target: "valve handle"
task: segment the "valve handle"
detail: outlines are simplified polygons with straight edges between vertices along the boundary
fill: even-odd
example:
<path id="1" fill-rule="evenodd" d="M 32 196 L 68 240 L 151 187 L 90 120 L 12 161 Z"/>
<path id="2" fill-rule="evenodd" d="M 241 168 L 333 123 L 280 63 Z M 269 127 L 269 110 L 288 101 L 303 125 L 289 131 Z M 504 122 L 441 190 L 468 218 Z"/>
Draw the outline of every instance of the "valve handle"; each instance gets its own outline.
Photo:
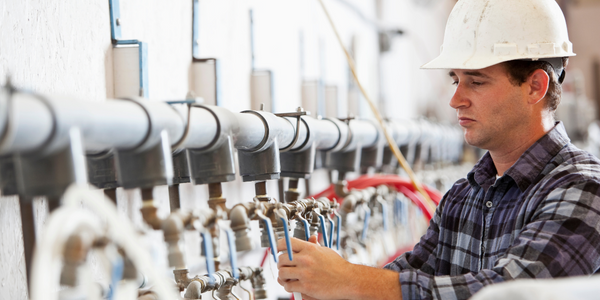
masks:
<path id="1" fill-rule="evenodd" d="M 336 250 L 339 250 L 340 248 L 340 237 L 341 225 L 342 217 L 336 212 L 333 213 L 336 215 L 337 222 L 336 233 Z"/>
<path id="2" fill-rule="evenodd" d="M 306 241 L 309 241 L 310 237 L 310 231 L 309 226 L 310 228 L 308 221 L 304 218 L 299 217 L 302 222 L 304 226 L 305 236 Z"/>
<path id="3" fill-rule="evenodd" d="M 364 225 L 361 236 L 361 240 L 364 241 L 366 238 L 368 227 L 370 219 L 371 210 L 366 206 L 364 206 L 365 212 L 365 216 Z"/>
<path id="4" fill-rule="evenodd" d="M 237 267 L 237 259 L 235 243 L 235 239 L 233 231 L 228 228 L 224 230 L 227 236 L 227 237 L 230 255 L 230 263 L 232 270 L 232 275 L 236 280 L 239 279 L 239 271 Z"/>
<path id="5" fill-rule="evenodd" d="M 318 214 L 318 217 L 320 221 L 322 234 L 323 234 L 324 243 L 326 247 L 329 247 L 329 240 L 327 236 L 327 232 L 326 231 L 324 218 L 322 215 Z"/>
<path id="6" fill-rule="evenodd" d="M 398 199 L 399 209 L 399 219 L 401 224 L 406 225 L 408 221 L 408 210 L 407 206 L 404 201 L 403 201 L 400 199 Z"/>
<path id="7" fill-rule="evenodd" d="M 291 242 L 289 235 L 288 226 L 287 222 L 284 217 L 279 217 L 283 225 L 284 229 L 284 235 L 286 243 L 288 256 L 289 260 L 292 261 L 293 259 L 292 249 Z"/>
<path id="8" fill-rule="evenodd" d="M 330 225 L 329 232 L 329 248 L 332 248 L 333 244 L 333 240 L 334 228 L 335 227 L 334 224 L 333 220 L 328 216 L 327 217 L 328 221 Z"/>
<path id="9" fill-rule="evenodd" d="M 214 284 L 215 280 L 214 277 L 215 269 L 213 252 L 212 241 L 212 237 L 209 232 L 201 232 L 202 240 L 202 244 L 204 251 L 206 259 L 206 266 L 208 274 L 208 276 L 210 284 Z"/>
<path id="10" fill-rule="evenodd" d="M 115 292 L 117 288 L 118 282 L 122 279 L 123 275 L 124 267 L 124 259 L 120 256 L 115 259 L 115 260 L 112 264 L 111 280 L 110 289 L 107 299 L 112 300 L 115 298 Z"/>
<path id="11" fill-rule="evenodd" d="M 387 203 L 381 202 L 382 211 L 383 217 L 383 225 L 384 231 L 388 231 L 388 210 Z"/>
<path id="12" fill-rule="evenodd" d="M 276 247 L 272 224 L 269 218 L 265 217 L 261 212 L 256 212 L 256 215 L 263 221 L 265 226 L 265 230 L 267 230 L 270 248 L 271 248 L 271 253 L 273 257 L 275 263 L 278 263 L 278 258 L 276 252 Z"/>
<path id="13" fill-rule="evenodd" d="M 393 206 L 394 220 L 394 224 L 397 225 L 400 223 L 400 201 L 397 197 L 394 199 Z"/>

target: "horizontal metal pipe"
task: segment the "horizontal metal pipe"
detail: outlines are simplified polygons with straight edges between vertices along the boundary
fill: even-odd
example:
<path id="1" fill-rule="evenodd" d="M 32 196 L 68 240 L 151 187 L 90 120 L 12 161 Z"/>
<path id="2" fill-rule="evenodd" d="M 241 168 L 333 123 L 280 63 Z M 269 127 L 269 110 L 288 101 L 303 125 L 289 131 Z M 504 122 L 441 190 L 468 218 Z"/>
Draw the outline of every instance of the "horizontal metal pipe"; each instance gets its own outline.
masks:
<path id="1" fill-rule="evenodd" d="M 234 144 L 237 149 L 247 150 L 252 149 L 258 146 L 265 136 L 266 131 L 264 122 L 257 116 L 253 114 L 245 113 L 233 113 L 237 121 L 235 133 L 234 138 Z"/>
<path id="2" fill-rule="evenodd" d="M 181 143 L 179 148 L 190 148 L 194 149 L 207 147 L 215 138 L 218 133 L 219 124 L 216 116 L 209 110 L 199 107 L 191 107 L 189 113 L 189 119 L 188 121 L 187 106 L 181 106 L 176 108 L 184 118 L 185 122 L 189 122 L 189 128 L 185 140 Z"/>
<path id="3" fill-rule="evenodd" d="M 358 147 L 368 148 L 374 146 L 377 142 L 379 138 L 384 138 L 380 132 L 376 125 L 372 122 L 367 120 L 352 120 L 349 122 L 349 126 L 351 133 L 351 140 L 343 150 L 344 151 L 348 151 L 356 149 Z"/>
<path id="4" fill-rule="evenodd" d="M 336 124 L 330 120 L 326 119 L 317 120 L 313 118 L 308 118 L 312 121 L 308 124 L 311 128 L 311 132 L 315 137 L 316 150 L 321 150 L 332 149 L 342 138 L 342 133 Z M 340 122 L 343 126 L 345 123 Z"/>
<path id="5" fill-rule="evenodd" d="M 96 102 L 76 100 L 52 96 L 44 97 L 28 93 L 21 93 L 17 92 L 6 98 L 0 98 L 0 102 L 7 103 L 8 117 L 0 122 L 8 124 L 0 144 L 0 153 L 27 152 L 40 150 L 51 151 L 64 147 L 68 141 L 68 132 L 71 127 L 79 127 L 83 136 L 86 150 L 91 151 L 100 151 L 112 148 L 128 149 L 140 144 L 148 134 L 149 128 L 148 117 L 143 108 L 131 101 L 117 100 L 109 100 L 102 102 Z"/>
<path id="6" fill-rule="evenodd" d="M 162 131 L 167 131 L 172 146 L 176 144 L 181 148 L 189 148 L 209 151 L 216 148 L 225 138 L 232 138 L 235 148 L 248 151 L 261 151 L 276 139 L 280 149 L 289 147 L 295 138 L 297 122 L 296 117 L 280 117 L 264 111 L 247 111 L 235 113 L 223 108 L 214 106 L 195 106 L 190 108 L 183 106 L 176 108 L 162 102 L 126 100 L 108 100 L 99 102 L 85 101 L 54 96 L 48 97 L 22 92 L 9 93 L 3 87 L 0 91 L 0 155 L 18 152 L 51 151 L 59 149 L 68 143 L 68 130 L 73 127 L 78 127 L 82 133 L 85 149 L 91 152 L 112 149 L 142 149 L 156 144 Z M 296 151 L 306 149 L 314 143 L 317 150 L 330 151 L 350 151 L 360 146 L 366 148 L 374 146 L 383 141 L 383 136 L 376 124 L 366 120 L 351 120 L 349 124 L 335 119 L 317 119 L 304 115 L 301 120 L 297 139 L 292 149 Z M 395 142 L 400 145 L 418 142 L 439 144 L 436 153 L 459 155 L 462 142 L 462 133 L 460 129 L 419 121 L 392 120 L 387 123 Z M 187 135 L 183 136 L 187 126 Z M 190 117 L 188 125 L 188 112 Z"/>
<path id="7" fill-rule="evenodd" d="M 1 114 L 3 118 L 1 121 L 3 130 L 0 145 L 0 153 L 5 154 L 15 152 L 29 151 L 39 148 L 47 141 L 53 130 L 53 118 L 49 107 L 37 98 L 34 94 L 16 93 L 10 97 L 8 93 L 0 93 L 0 102 L 5 110 Z"/>

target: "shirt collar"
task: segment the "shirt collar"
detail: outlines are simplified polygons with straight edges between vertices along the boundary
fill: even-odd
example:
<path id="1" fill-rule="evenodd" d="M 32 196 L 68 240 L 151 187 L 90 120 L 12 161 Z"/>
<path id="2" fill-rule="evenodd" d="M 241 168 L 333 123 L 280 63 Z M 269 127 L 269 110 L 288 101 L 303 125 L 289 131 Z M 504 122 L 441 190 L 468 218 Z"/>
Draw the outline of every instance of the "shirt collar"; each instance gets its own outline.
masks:
<path id="1" fill-rule="evenodd" d="M 557 122 L 553 128 L 545 135 L 537 141 L 528 149 L 524 152 L 514 165 L 507 170 L 504 175 L 507 175 L 513 179 L 523 193 L 534 181 L 550 161 L 554 157 L 555 157 L 564 146 L 570 142 L 562 122 Z M 486 189 L 495 182 L 496 168 L 488 151 L 478 162 L 467 176 L 472 187 L 479 186 Z"/>

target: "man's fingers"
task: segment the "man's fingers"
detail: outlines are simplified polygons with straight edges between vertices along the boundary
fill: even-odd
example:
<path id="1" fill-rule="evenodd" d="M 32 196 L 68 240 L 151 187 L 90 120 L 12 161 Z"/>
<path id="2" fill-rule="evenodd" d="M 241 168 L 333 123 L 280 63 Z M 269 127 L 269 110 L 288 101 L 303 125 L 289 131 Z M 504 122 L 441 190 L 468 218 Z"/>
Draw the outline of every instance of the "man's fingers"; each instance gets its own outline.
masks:
<path id="1" fill-rule="evenodd" d="M 278 269 L 279 268 L 286 267 L 294 267 L 298 264 L 296 264 L 297 260 L 297 255 L 295 258 L 294 256 L 294 261 L 290 261 L 288 256 L 287 253 L 288 252 L 284 252 L 278 256 L 279 260 L 277 264 Z"/>
<path id="2" fill-rule="evenodd" d="M 279 269 L 279 279 L 286 280 L 300 280 L 304 279 L 302 276 L 303 274 L 304 273 L 297 268 L 293 267 L 283 267 Z"/>
<path id="3" fill-rule="evenodd" d="M 289 281 L 282 280 L 281 284 L 287 292 L 291 293 L 294 292 L 301 292 L 303 287 L 301 282 L 297 280 L 293 280 Z"/>
<path id="4" fill-rule="evenodd" d="M 309 239 L 309 241 L 307 242 L 319 245 L 318 238 L 318 236 L 316 235 L 312 235 Z"/>
<path id="5" fill-rule="evenodd" d="M 296 238 L 292 238 L 290 239 L 291 241 L 292 249 L 294 253 L 298 253 L 299 252 L 306 248 L 306 247 L 309 243 L 305 241 L 300 240 Z M 287 251 L 287 247 L 285 239 L 279 239 L 277 242 L 277 250 L 281 252 L 285 252 Z"/>

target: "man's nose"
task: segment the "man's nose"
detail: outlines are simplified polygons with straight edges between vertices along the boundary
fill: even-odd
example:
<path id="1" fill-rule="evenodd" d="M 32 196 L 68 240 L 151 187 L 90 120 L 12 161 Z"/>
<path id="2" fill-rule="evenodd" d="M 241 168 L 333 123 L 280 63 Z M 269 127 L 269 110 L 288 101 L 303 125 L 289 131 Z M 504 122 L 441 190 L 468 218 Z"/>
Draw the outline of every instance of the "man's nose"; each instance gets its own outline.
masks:
<path id="1" fill-rule="evenodd" d="M 450 106 L 455 109 L 462 108 L 470 106 L 470 102 L 464 91 L 463 85 L 459 83 L 455 92 L 449 103 Z"/>

